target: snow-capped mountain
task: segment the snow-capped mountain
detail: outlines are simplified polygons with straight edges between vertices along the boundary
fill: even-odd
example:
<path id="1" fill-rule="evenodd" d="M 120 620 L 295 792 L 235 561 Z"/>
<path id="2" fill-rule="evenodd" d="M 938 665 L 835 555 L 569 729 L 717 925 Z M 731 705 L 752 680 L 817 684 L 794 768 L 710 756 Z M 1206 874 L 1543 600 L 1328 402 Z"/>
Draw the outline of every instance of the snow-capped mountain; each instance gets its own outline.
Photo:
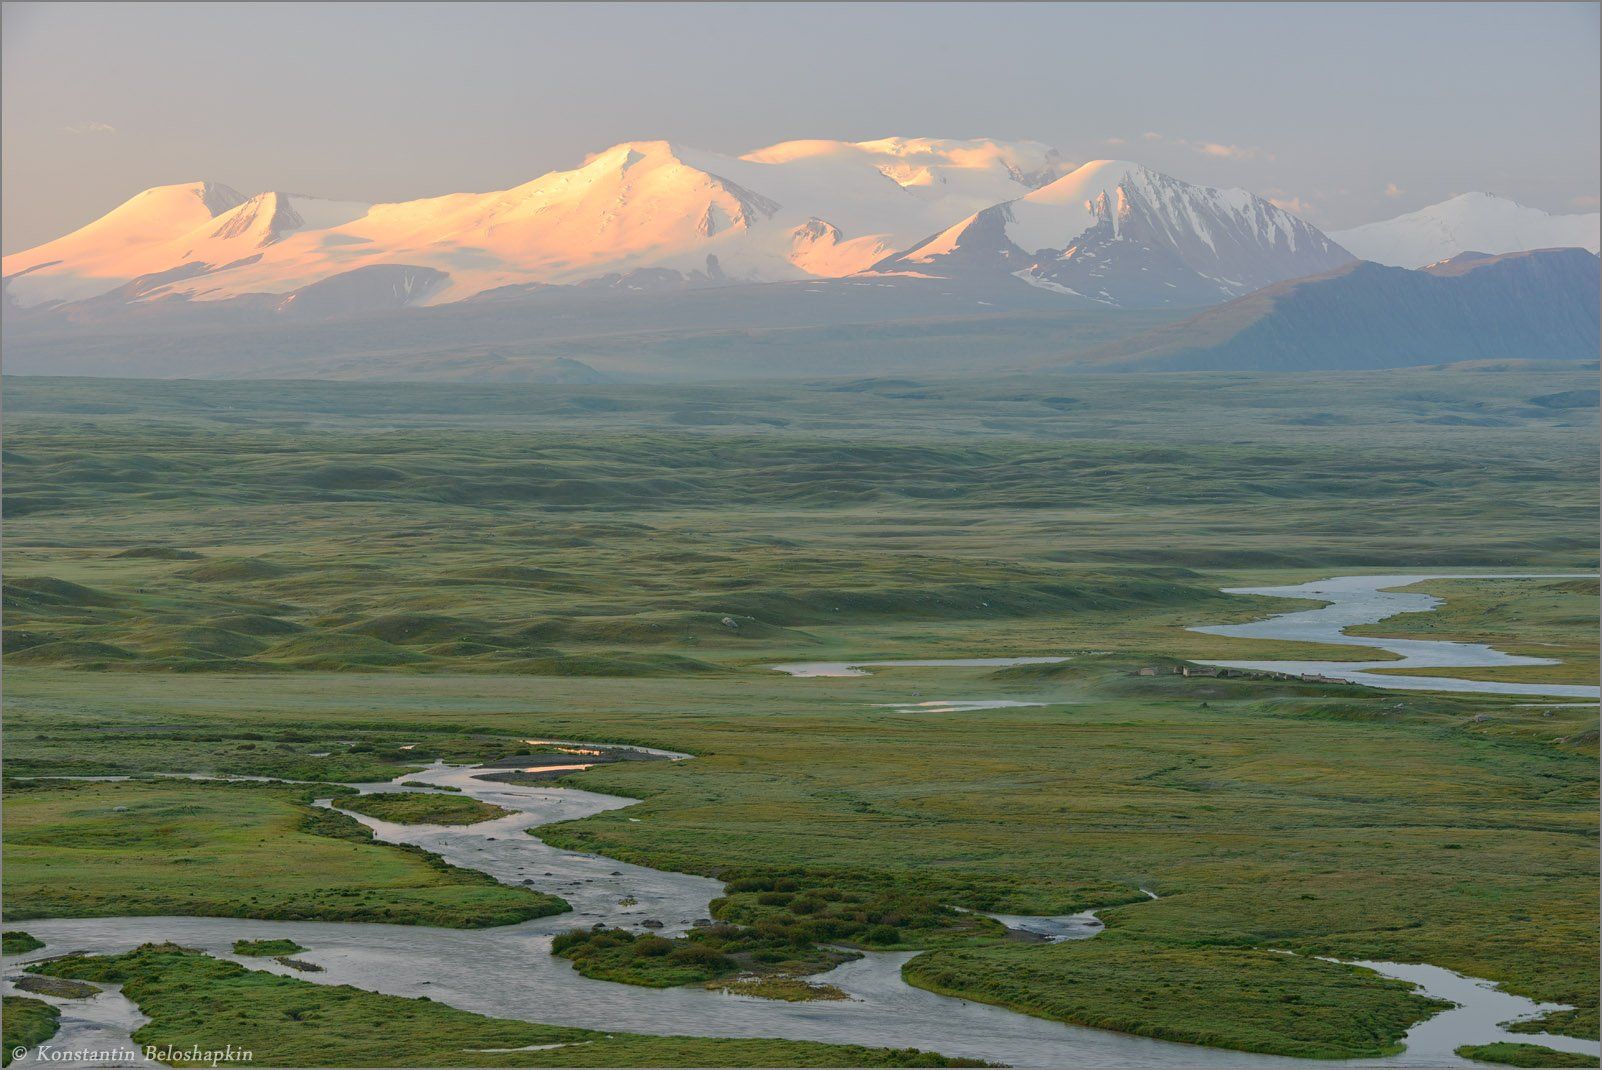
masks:
<path id="1" fill-rule="evenodd" d="M 378 268 L 405 268 L 430 282 L 408 290 L 410 304 L 450 302 L 506 288 L 587 283 L 635 288 L 734 281 L 761 282 L 850 275 L 964 215 L 1049 182 L 1064 170 L 1054 149 L 1032 142 L 890 139 L 873 142 L 806 141 L 781 143 L 734 158 L 659 142 L 625 142 L 591 157 L 577 170 L 553 172 L 513 189 L 376 205 L 326 202 L 273 192 L 247 198 L 217 183 L 199 183 L 148 190 L 72 235 L 4 259 L 7 296 L 17 306 L 35 307 L 107 295 L 148 304 L 166 298 L 213 301 L 266 294 L 285 295 L 357 270 L 365 282 L 340 292 L 364 292 Z"/>
<path id="2" fill-rule="evenodd" d="M 17 308 L 49 308 L 94 299 L 96 309 L 231 300 L 299 315 L 334 315 L 573 285 L 639 289 L 845 277 L 867 272 L 944 276 L 951 268 L 997 271 L 1052 293 L 1115 305 L 1201 304 L 1226 299 L 1268 282 L 1326 269 L 1346 257 L 1315 229 L 1248 193 L 1201 189 L 1135 165 L 1102 161 L 1069 172 L 1056 151 L 1041 143 L 893 138 L 870 142 L 790 141 L 732 157 L 659 142 L 625 142 L 593 156 L 575 170 L 550 173 L 510 190 L 457 194 L 389 204 L 336 202 L 274 192 L 248 197 L 215 182 L 150 189 L 72 235 L 5 259 L 6 297 Z"/>
<path id="3" fill-rule="evenodd" d="M 141 192 L 101 218 L 57 240 L 4 259 L 6 296 L 22 306 L 68 302 L 118 293 L 129 301 L 166 291 L 222 270 L 259 261 L 265 250 L 302 231 L 324 232 L 368 212 L 368 204 L 270 192 L 248 197 L 221 183 L 199 182 L 158 187 Z"/>
<path id="4" fill-rule="evenodd" d="M 1332 237 L 1359 258 L 1397 267 L 1416 268 L 1446 260 L 1465 252 L 1495 254 L 1574 246 L 1597 252 L 1602 225 L 1597 214 L 1554 215 L 1490 193 L 1466 193 L 1428 207 L 1387 220 L 1332 233 Z"/>
<path id="5" fill-rule="evenodd" d="M 1192 185 L 1131 162 L 1103 160 L 1090 163 L 1017 199 L 988 207 L 875 266 L 877 272 L 922 274 L 951 278 L 1007 273 L 1031 285 L 1120 307 L 1195 306 L 1228 300 L 1277 281 L 1324 272 L 1353 258 L 1316 228 L 1244 190 L 1222 190 Z"/>

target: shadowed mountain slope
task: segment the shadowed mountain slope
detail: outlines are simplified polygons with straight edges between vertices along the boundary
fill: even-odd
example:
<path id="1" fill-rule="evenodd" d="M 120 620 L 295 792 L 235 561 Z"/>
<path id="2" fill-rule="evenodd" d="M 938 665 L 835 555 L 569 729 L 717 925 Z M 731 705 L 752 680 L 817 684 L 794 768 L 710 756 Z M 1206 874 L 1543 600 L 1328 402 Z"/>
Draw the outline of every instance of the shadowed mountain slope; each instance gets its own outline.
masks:
<path id="1" fill-rule="evenodd" d="M 1494 255 L 1467 254 L 1416 272 L 1360 261 L 1324 274 L 1280 283 L 1186 319 L 1079 355 L 1073 363 L 1125 368 L 1189 370 L 1346 370 L 1487 359 L 1595 359 L 1599 345 L 1599 288 L 1602 278 L 1598 256 L 1577 248 Z"/>

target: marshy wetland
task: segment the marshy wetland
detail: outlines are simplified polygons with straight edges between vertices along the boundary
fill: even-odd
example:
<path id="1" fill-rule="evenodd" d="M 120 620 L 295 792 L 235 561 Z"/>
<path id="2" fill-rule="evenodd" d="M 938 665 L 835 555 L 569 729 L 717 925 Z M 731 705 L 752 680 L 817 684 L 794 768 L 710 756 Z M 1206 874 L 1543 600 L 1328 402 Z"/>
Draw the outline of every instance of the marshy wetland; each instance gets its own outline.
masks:
<path id="1" fill-rule="evenodd" d="M 1233 375 L 962 382 L 875 380 L 730 387 L 436 387 L 7 381 L 5 925 L 46 941 L 5 964 L 91 950 L 38 968 L 104 991 L 59 1015 L 59 1042 L 115 1032 L 174 1047 L 253 1041 L 274 1064 L 561 1065 L 910 1065 L 964 1058 L 1015 1064 L 1188 1065 L 1324 1059 L 1457 1061 L 1457 1046 L 1506 1051 L 1508 1035 L 1441 1031 L 1443 1006 L 1357 962 L 1414 964 L 1500 984 L 1513 1035 L 1552 1052 L 1597 1038 L 1596 707 L 1575 700 L 1172 673 L 1173 666 L 1224 661 L 1385 662 L 1362 636 L 1478 644 L 1541 662 L 1429 673 L 1573 688 L 1595 683 L 1596 410 L 1539 403 L 1594 379 L 1594 369 L 1524 364 L 1275 380 Z M 1268 594 L 1225 594 L 1365 574 L 1413 577 L 1439 607 L 1349 629 L 1350 642 L 1195 632 L 1304 608 Z M 987 917 L 1065 918 L 1095 911 L 1090 939 L 1026 940 Z M 292 941 L 318 973 L 234 950 L 239 941 Z M 772 671 L 811 662 L 870 669 L 846 678 Z M 847 999 L 789 999 L 796 986 L 828 986 Z M 672 752 L 622 761 L 616 745 Z M 169 773 L 277 781 L 174 780 Z"/>

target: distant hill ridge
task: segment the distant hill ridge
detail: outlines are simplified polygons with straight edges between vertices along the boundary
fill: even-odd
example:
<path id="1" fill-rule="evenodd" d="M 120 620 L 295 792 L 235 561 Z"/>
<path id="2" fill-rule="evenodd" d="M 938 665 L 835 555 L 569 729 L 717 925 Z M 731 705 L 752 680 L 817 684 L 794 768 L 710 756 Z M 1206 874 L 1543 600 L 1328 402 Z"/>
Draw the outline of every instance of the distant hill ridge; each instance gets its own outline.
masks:
<path id="1" fill-rule="evenodd" d="M 1602 259 L 1582 249 L 1556 249 L 1498 255 L 1464 254 L 1422 270 L 1407 270 L 1358 261 L 1321 275 L 1279 283 L 1191 317 L 1076 356 L 1073 363 L 1133 369 L 1290 371 L 1377 368 L 1442 362 L 1493 359 L 1595 359 L 1602 342 L 1600 295 L 1602 288 Z"/>

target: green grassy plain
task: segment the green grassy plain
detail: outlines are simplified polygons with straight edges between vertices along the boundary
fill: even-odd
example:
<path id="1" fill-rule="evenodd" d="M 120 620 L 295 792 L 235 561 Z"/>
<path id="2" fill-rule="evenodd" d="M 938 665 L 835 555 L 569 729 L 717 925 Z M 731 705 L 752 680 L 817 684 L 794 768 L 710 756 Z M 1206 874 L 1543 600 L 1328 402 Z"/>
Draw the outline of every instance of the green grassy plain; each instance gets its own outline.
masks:
<path id="1" fill-rule="evenodd" d="M 346 986 L 327 986 L 249 969 L 170 945 L 148 945 L 128 954 L 106 957 L 67 957 L 34 967 L 48 974 L 123 985 L 123 992 L 152 1020 L 134 1033 L 136 1042 L 180 1051 L 194 1048 L 219 1050 L 226 1044 L 252 1052 L 254 1065 L 291 1067 L 356 1066 L 768 1067 L 970 1066 L 925 1052 L 782 1040 L 642 1036 L 489 1018 L 429 1001 L 377 994 Z M 549 1044 L 546 1050 L 516 1050 Z"/>
<path id="2" fill-rule="evenodd" d="M 19 774 L 256 773 L 319 781 L 392 779 L 436 758 L 470 762 L 518 752 L 526 738 L 584 739 L 692 751 L 693 762 L 605 764 L 568 781 L 644 800 L 638 806 L 538 832 L 549 842 L 666 868 L 1014 914 L 1102 909 L 1109 932 L 1085 945 L 1005 945 L 993 934 L 884 923 L 900 947 L 928 949 L 942 988 L 1050 1015 L 1244 1048 L 1358 1054 L 1387 1046 L 1420 1009 L 1414 996 L 1352 968 L 1266 964 L 1265 950 L 1435 963 L 1581 1009 L 1549 1021 L 1579 1035 L 1596 1029 L 1596 710 L 1294 683 L 1135 676 L 1178 658 L 1368 657 L 1361 648 L 1241 641 L 1185 631 L 1287 608 L 1282 601 L 1221 595 L 1218 587 L 1290 582 L 1353 571 L 1595 570 L 1597 413 L 1546 408 L 1527 399 L 1593 384 L 1594 368 L 1508 366 L 1263 379 L 1238 375 L 635 387 L 471 388 L 8 380 L 6 910 L 253 914 L 235 872 L 287 836 L 374 855 L 330 860 L 349 897 L 315 894 L 262 858 L 283 902 L 321 917 L 366 902 L 415 914 L 495 915 L 396 900 L 418 858 L 297 829 L 294 789 L 135 784 L 28 788 Z M 1471 608 L 1443 611 L 1430 634 L 1560 652 L 1548 678 L 1581 679 L 1593 664 L 1595 593 L 1499 581 L 1452 588 Z M 1073 660 L 1007 670 L 894 668 L 856 679 L 787 679 L 766 668 L 777 661 L 1043 654 Z M 110 824 L 147 897 L 94 882 L 69 895 L 76 835 Z M 817 915 L 736 891 L 718 910 L 742 924 L 798 929 Z M 142 839 L 202 828 L 212 866 L 157 866 Z M 1145 963 L 1184 997 L 1183 1014 L 1132 1000 L 1126 982 Z M 952 715 L 915 705 L 939 698 L 998 698 L 1041 704 Z M 200 809 L 182 820 L 126 802 L 176 793 Z M 1261 993 L 1298 997 L 1245 1016 Z M 1355 992 L 1362 1020 L 1334 1009 Z"/>
<path id="3" fill-rule="evenodd" d="M 6 912 L 8 918 L 162 914 L 360 921 L 463 927 L 499 925 L 560 912 L 566 905 L 556 897 L 502 885 L 475 871 L 452 867 L 420 850 L 373 842 L 369 831 L 350 818 L 306 805 L 316 793 L 300 787 L 169 781 L 124 782 L 14 782 L 7 787 L 4 815 Z"/>
<path id="4" fill-rule="evenodd" d="M 1584 382 L 1586 371 L 1557 367 L 1500 371 L 1412 371 L 1273 380 L 1234 375 L 1000 380 L 990 383 L 897 380 L 704 388 L 638 387 L 441 388 L 314 384 L 161 384 L 29 379 L 8 381 L 6 645 L 10 664 L 174 671 L 442 670 L 590 676 L 710 673 L 778 654 L 830 649 L 847 628 L 859 654 L 950 653 L 983 627 L 995 651 L 1091 642 L 1198 657 L 1252 646 L 1184 632 L 1180 624 L 1260 613 L 1264 603 L 1218 595 L 1214 581 L 1239 570 L 1398 566 L 1586 566 L 1595 561 L 1595 416 L 1519 401 Z"/>

